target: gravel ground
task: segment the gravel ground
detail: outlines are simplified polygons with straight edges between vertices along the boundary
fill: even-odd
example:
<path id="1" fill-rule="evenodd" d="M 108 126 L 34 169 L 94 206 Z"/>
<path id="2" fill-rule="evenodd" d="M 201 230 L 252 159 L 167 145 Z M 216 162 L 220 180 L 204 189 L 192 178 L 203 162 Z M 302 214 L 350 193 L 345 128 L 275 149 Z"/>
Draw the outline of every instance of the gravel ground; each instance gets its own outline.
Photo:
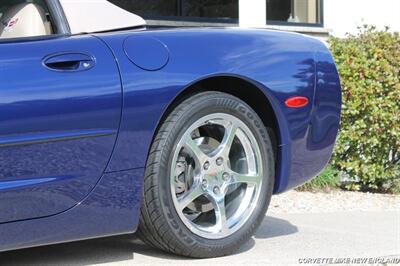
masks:
<path id="1" fill-rule="evenodd" d="M 273 197 L 268 211 L 270 214 L 289 213 L 323 213 L 349 211 L 400 211 L 400 195 L 389 195 L 368 193 L 354 192 L 335 191 L 328 193 L 316 192 L 318 193 L 308 192 L 303 192 L 291 191 L 286 193 L 274 196 Z"/>

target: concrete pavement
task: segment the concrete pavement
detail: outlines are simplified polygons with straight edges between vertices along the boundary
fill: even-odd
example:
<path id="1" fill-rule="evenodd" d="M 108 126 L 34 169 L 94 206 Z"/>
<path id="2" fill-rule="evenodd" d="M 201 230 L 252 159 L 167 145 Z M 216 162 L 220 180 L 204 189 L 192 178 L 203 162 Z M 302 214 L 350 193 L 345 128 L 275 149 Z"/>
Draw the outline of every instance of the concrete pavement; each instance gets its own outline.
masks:
<path id="1" fill-rule="evenodd" d="M 223 258 L 200 260 L 193 260 L 170 255 L 150 248 L 146 246 L 132 236 L 122 236 L 35 248 L 0 254 L 0 265 L 91 265 L 95 264 L 118 265 L 227 265 L 274 265 L 297 264 L 299 259 L 316 258 L 328 258 L 391 257 L 400 258 L 400 210 L 398 211 L 371 212 L 304 213 L 300 214 L 273 214 L 266 217 L 262 225 L 254 237 L 235 255 Z"/>

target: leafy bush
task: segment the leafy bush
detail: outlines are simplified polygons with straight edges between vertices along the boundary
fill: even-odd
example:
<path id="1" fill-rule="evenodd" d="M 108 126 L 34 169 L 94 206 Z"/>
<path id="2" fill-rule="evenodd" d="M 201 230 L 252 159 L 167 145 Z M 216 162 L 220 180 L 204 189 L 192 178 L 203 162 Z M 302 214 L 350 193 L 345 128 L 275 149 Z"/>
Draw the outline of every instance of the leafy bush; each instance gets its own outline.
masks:
<path id="1" fill-rule="evenodd" d="M 310 181 L 301 186 L 296 189 L 298 191 L 329 191 L 331 190 L 339 187 L 340 180 L 339 179 L 339 172 L 331 166 L 329 165 L 319 175 Z"/>
<path id="2" fill-rule="evenodd" d="M 343 91 L 343 105 L 341 127 L 336 149 L 333 157 L 332 164 L 351 180 L 347 187 L 356 190 L 365 190 L 381 192 L 389 192 L 398 189 L 400 174 L 400 34 L 390 32 L 388 28 L 381 31 L 372 26 L 363 26 L 357 35 L 348 35 L 345 39 L 331 38 L 329 42 L 331 50 L 335 59 L 341 79 Z"/>

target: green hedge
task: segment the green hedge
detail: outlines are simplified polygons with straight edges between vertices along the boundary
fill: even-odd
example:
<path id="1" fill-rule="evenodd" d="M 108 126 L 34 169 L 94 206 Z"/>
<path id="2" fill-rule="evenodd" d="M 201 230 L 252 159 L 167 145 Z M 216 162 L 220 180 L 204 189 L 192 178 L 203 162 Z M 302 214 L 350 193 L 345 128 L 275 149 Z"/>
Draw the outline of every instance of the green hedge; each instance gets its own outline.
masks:
<path id="1" fill-rule="evenodd" d="M 320 174 L 310 181 L 301 186 L 295 189 L 298 191 L 318 192 L 322 191 L 325 192 L 329 192 L 331 191 L 339 188 L 340 183 L 338 170 L 334 169 L 331 165 L 328 165 Z"/>
<path id="2" fill-rule="evenodd" d="M 386 29 L 381 31 L 372 26 L 363 26 L 357 35 L 349 35 L 345 38 L 331 38 L 329 42 L 330 48 L 336 62 L 341 79 L 343 91 L 343 98 L 341 127 L 337 144 L 332 161 L 332 165 L 353 181 L 346 186 L 350 189 L 383 192 L 392 192 L 399 187 L 400 165 L 400 33 L 393 33 Z"/>

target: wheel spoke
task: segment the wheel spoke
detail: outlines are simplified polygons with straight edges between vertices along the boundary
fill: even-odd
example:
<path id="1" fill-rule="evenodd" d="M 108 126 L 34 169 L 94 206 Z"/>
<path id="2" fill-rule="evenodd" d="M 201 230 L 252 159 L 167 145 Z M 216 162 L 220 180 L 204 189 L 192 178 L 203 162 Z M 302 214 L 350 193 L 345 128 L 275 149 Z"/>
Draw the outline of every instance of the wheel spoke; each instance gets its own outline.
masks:
<path id="1" fill-rule="evenodd" d="M 234 140 L 236 135 L 237 129 L 238 129 L 236 125 L 234 124 L 227 124 L 229 125 L 225 126 L 225 133 L 222 141 L 218 150 L 218 154 L 220 154 L 226 157 L 228 157 Z"/>
<path id="2" fill-rule="evenodd" d="M 204 192 L 199 185 L 195 184 L 197 185 L 192 186 L 192 188 L 187 192 L 176 200 L 178 200 L 179 207 L 181 212 L 184 209 L 191 203 L 199 197 L 204 194 Z"/>
<path id="3" fill-rule="evenodd" d="M 189 149 L 192 154 L 192 155 L 198 162 L 203 163 L 203 162 L 207 156 L 200 148 L 193 139 L 189 136 L 186 139 L 184 146 Z"/>
<path id="4" fill-rule="evenodd" d="M 250 174 L 242 174 L 234 172 L 231 173 L 232 178 L 231 183 L 233 184 L 242 183 L 246 183 L 246 184 L 258 186 L 260 183 L 262 178 L 259 175 L 255 174 L 254 175 Z"/>
<path id="5" fill-rule="evenodd" d="M 214 227 L 219 233 L 221 233 L 225 232 L 230 228 L 228 228 L 226 212 L 225 200 L 225 196 L 216 197 L 212 195 L 210 199 L 213 205 L 216 219 L 216 223 Z"/>

